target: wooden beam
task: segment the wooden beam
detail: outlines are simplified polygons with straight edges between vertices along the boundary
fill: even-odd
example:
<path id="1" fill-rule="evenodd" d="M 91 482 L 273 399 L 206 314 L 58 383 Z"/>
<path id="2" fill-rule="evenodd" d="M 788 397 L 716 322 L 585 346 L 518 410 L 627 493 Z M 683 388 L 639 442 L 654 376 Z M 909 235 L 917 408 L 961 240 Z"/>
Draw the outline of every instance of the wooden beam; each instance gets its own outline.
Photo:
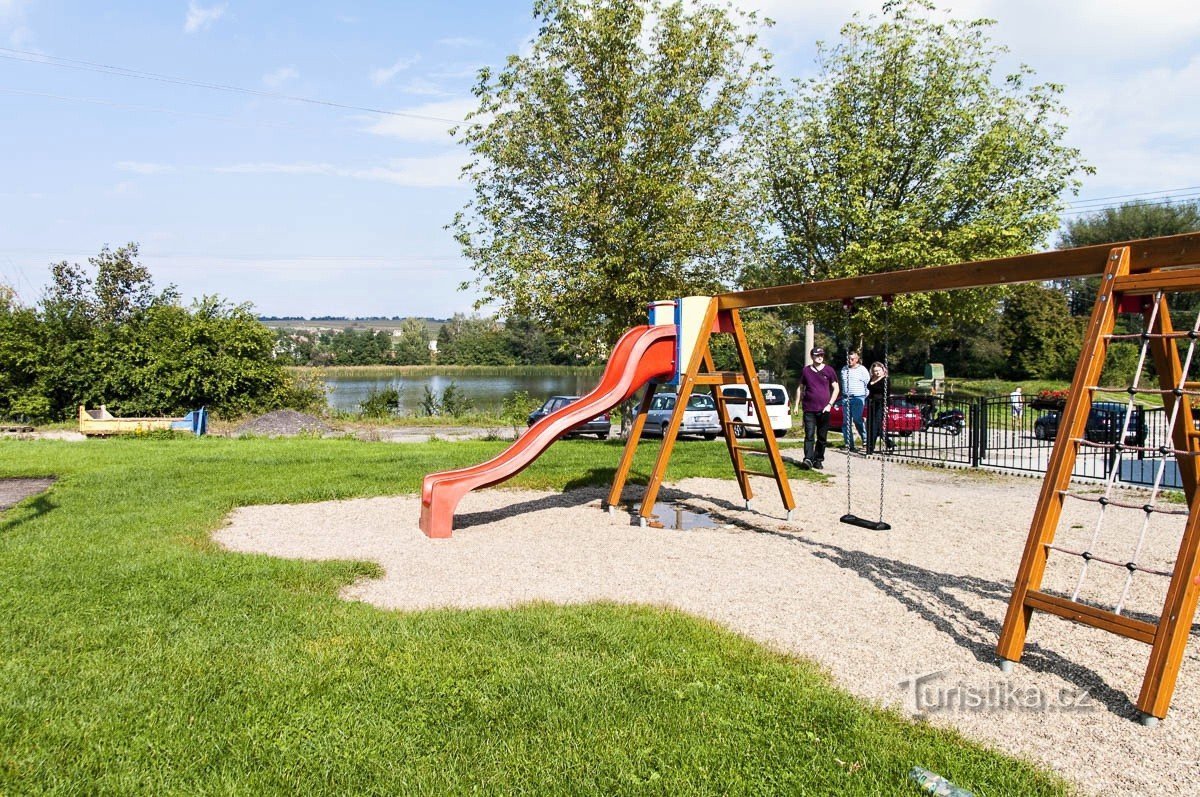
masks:
<path id="1" fill-rule="evenodd" d="M 1026 605 L 1031 608 L 1058 616 L 1148 644 L 1153 644 L 1157 629 L 1155 625 L 1092 606 L 1035 590 L 1029 592 L 1026 597 Z"/>
<path id="2" fill-rule="evenodd" d="M 1047 561 L 1047 544 L 1053 541 L 1062 511 L 1063 493 L 1068 485 L 1077 453 L 1075 438 L 1082 438 L 1093 395 L 1085 386 L 1096 384 L 1105 363 L 1107 340 L 1115 325 L 1116 305 L 1113 288 L 1115 279 L 1128 273 L 1130 249 L 1116 248 L 1106 255 L 1107 270 L 1101 283 L 1070 390 L 1048 464 L 996 651 L 1002 659 L 1020 661 L 1034 608 L 1027 599 L 1030 593 L 1040 590 Z"/>
<path id="3" fill-rule="evenodd" d="M 1105 272 L 1109 254 L 1114 248 L 1129 247 L 1129 273 L 1141 273 L 1152 269 L 1200 265 L 1200 232 L 1179 235 L 940 266 L 933 266 L 854 277 L 749 290 L 715 296 L 721 310 L 801 304 L 944 290 L 961 289 L 1099 275 Z"/>

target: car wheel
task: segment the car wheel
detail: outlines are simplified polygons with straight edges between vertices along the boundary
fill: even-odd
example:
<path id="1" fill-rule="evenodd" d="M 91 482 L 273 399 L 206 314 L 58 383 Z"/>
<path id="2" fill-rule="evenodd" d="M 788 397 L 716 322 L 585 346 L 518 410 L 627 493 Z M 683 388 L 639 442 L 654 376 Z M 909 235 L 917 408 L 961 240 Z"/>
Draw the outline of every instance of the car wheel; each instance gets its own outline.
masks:
<path id="1" fill-rule="evenodd" d="M 747 435 L 746 427 L 740 420 L 736 420 L 732 425 L 732 429 L 734 437 L 740 439 L 745 438 Z"/>
<path id="2" fill-rule="evenodd" d="M 786 436 L 789 430 L 785 429 L 773 430 L 773 434 L 776 439 L 782 438 Z"/>
<path id="3" fill-rule="evenodd" d="M 1034 426 L 1034 433 L 1035 439 L 1040 440 L 1046 440 L 1047 438 L 1045 427 L 1039 424 Z"/>
<path id="4" fill-rule="evenodd" d="M 946 433 L 952 436 L 956 436 L 960 434 L 963 429 L 956 424 L 953 424 L 945 428 Z"/>
<path id="5" fill-rule="evenodd" d="M 661 437 L 665 439 L 668 433 L 669 427 L 669 423 L 665 422 L 661 425 L 660 432 Z"/>
<path id="6" fill-rule="evenodd" d="M 703 435 L 704 440 L 709 441 L 715 440 L 717 435 L 714 433 L 709 433 Z"/>

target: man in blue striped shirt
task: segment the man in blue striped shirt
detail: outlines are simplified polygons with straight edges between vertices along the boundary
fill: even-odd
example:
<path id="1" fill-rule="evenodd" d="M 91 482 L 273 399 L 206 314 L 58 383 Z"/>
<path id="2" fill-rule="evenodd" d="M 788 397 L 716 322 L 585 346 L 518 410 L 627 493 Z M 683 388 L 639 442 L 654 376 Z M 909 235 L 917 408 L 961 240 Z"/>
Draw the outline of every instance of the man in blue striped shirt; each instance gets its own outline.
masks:
<path id="1" fill-rule="evenodd" d="M 844 397 L 842 431 L 846 449 L 850 452 L 857 452 L 853 430 L 857 428 L 860 439 L 866 444 L 866 433 L 864 421 L 864 411 L 870 377 L 869 371 L 862 365 L 859 352 L 851 350 L 848 355 L 848 361 L 841 371 L 842 390 Z"/>

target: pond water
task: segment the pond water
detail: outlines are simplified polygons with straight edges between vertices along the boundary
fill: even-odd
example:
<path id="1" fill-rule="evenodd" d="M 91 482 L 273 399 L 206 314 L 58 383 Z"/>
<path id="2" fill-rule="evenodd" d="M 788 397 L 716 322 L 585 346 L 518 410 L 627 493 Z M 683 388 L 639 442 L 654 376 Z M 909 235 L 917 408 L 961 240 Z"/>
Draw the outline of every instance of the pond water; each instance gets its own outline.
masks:
<path id="1" fill-rule="evenodd" d="M 417 414 L 421 411 L 426 386 L 439 399 L 451 382 L 469 399 L 475 409 L 485 411 L 499 411 L 505 399 L 513 393 L 524 390 L 537 400 L 555 394 L 580 395 L 589 391 L 600 381 L 599 371 L 546 375 L 519 376 L 515 375 L 439 375 L 356 377 L 326 377 L 326 389 L 329 406 L 339 410 L 355 412 L 372 390 L 378 391 L 389 388 L 396 388 L 400 395 L 400 414 Z"/>

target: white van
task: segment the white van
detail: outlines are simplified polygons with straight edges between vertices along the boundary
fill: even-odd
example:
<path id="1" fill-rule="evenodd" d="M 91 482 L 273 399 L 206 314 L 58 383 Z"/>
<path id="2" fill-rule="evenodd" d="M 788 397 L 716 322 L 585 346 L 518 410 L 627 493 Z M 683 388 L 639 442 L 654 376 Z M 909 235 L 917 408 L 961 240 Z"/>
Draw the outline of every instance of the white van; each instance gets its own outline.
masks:
<path id="1" fill-rule="evenodd" d="M 726 385 L 721 387 L 721 393 L 725 401 L 725 408 L 732 423 L 735 437 L 745 437 L 748 433 L 762 434 L 762 426 L 750 396 L 749 387 L 745 385 Z M 776 437 L 783 437 L 792 427 L 791 410 L 788 391 L 783 384 L 760 384 L 767 408 L 770 427 Z"/>

